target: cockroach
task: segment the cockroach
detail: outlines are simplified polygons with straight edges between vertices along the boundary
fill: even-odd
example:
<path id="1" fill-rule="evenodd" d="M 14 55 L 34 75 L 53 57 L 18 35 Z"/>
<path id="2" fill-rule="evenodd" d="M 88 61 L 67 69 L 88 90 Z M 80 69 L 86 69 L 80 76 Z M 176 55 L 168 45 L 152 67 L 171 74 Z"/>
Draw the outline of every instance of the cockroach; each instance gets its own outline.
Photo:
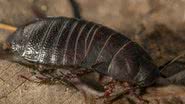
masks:
<path id="1" fill-rule="evenodd" d="M 87 91 L 95 95 L 102 97 L 109 97 L 112 93 L 115 87 L 115 85 L 119 83 L 125 90 L 126 92 L 133 93 L 138 99 L 143 100 L 133 92 L 136 88 L 141 89 L 148 87 L 156 83 L 161 84 L 168 84 L 173 82 L 177 78 L 175 77 L 170 79 L 163 76 L 160 72 L 162 70 L 168 65 L 172 63 L 183 55 L 181 55 L 165 64 L 164 66 L 158 67 L 155 65 L 152 59 L 146 51 L 139 45 L 135 42 L 128 38 L 124 35 L 114 30 L 103 25 L 81 19 L 81 17 L 79 13 L 79 9 L 73 8 L 73 10 L 77 12 L 73 14 L 79 18 L 59 17 L 47 17 L 35 20 L 17 28 L 4 24 L 0 24 L 0 29 L 8 30 L 13 32 L 4 42 L 0 44 L 0 58 L 19 63 L 33 68 L 36 75 L 38 79 L 45 80 L 52 79 L 63 80 L 71 83 L 80 90 Z M 78 78 L 82 76 L 92 72 L 97 72 L 100 76 L 99 83 L 94 83 L 99 87 L 103 87 L 103 92 L 99 92 L 92 90 Z M 106 84 L 102 84 L 101 81 L 105 76 L 112 80 Z M 70 0 L 73 7 L 77 7 L 75 0 Z M 89 81 L 88 84 L 92 84 L 93 81 Z M 29 80 L 26 76 L 21 76 Z M 41 14 L 40 12 L 35 14 Z"/>
<path id="2" fill-rule="evenodd" d="M 62 77 L 67 79 L 74 78 L 81 76 L 92 71 L 98 73 L 102 76 L 108 76 L 113 80 L 110 82 L 120 83 L 123 85 L 127 84 L 135 88 L 144 88 L 156 83 L 160 79 L 164 79 L 162 81 L 166 83 L 170 81 L 161 77 L 159 68 L 154 64 L 152 59 L 144 49 L 136 43 L 120 33 L 113 30 L 105 26 L 92 22 L 84 20 L 72 18 L 64 17 L 48 17 L 46 18 L 38 19 L 19 27 L 15 29 L 11 27 L 1 26 L 11 30 L 17 30 L 9 36 L 6 41 L 1 47 L 1 58 L 20 63 L 29 66 L 33 66 L 35 70 L 47 78 L 46 74 L 54 72 L 57 73 L 57 77 Z M 109 83 L 107 89 L 106 88 L 103 96 L 110 96 L 114 87 L 112 87 L 113 83 Z M 65 74 L 61 68 L 72 69 L 70 74 Z M 86 70 L 77 70 L 83 68 Z"/>

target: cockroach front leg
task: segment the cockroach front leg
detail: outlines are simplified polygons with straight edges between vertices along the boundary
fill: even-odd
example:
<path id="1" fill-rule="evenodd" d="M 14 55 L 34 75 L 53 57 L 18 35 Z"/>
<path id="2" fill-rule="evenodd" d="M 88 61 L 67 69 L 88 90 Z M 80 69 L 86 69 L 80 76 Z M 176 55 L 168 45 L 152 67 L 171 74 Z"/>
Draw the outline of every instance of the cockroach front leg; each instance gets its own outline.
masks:
<path id="1" fill-rule="evenodd" d="M 84 70 L 78 69 L 80 70 L 71 71 L 65 74 L 64 78 L 67 78 L 65 79 L 70 80 L 74 78 L 81 77 L 94 71 L 92 70 L 86 70 L 88 69 Z"/>
<path id="2" fill-rule="evenodd" d="M 37 71 L 36 73 L 36 70 L 32 69 L 34 70 L 31 70 L 30 74 L 31 72 L 31 76 L 27 76 L 20 74 L 22 75 L 18 75 L 18 77 L 22 78 L 30 82 L 36 83 L 40 83 L 39 82 L 31 78 L 31 77 L 36 75 Z"/>
<path id="3" fill-rule="evenodd" d="M 43 67 L 39 66 L 40 67 L 36 67 L 32 68 L 31 72 L 32 76 L 33 76 L 37 79 L 33 79 L 29 77 L 30 78 L 26 77 L 28 76 L 20 75 L 20 77 L 32 82 L 37 83 L 44 84 L 52 82 L 52 83 L 55 81 L 53 81 L 55 78 L 55 76 L 52 76 L 53 72 L 55 69 L 47 69 Z"/>
<path id="4" fill-rule="evenodd" d="M 51 82 L 51 78 L 45 77 L 46 76 L 39 74 L 41 73 L 35 73 L 35 70 L 32 74 L 34 77 L 35 75 L 35 78 L 39 79 L 39 81 L 31 78 L 23 75 L 19 75 L 19 77 L 34 83 L 45 84 L 48 82 Z M 33 75 L 33 73 L 34 73 L 34 74 Z"/>
<path id="5" fill-rule="evenodd" d="M 18 75 L 18 77 L 22 78 L 31 82 L 37 83 L 37 81 L 30 79 L 30 78 L 23 75 Z"/>

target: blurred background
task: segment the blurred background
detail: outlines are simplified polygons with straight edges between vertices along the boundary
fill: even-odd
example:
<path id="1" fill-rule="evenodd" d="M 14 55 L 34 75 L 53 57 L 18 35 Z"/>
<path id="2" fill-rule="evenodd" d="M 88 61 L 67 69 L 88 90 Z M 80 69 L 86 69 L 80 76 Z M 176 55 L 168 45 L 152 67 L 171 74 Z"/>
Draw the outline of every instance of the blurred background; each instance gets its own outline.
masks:
<path id="1" fill-rule="evenodd" d="M 157 65 L 161 65 L 170 60 L 185 50 L 185 0 L 75 0 L 79 5 L 82 18 L 86 20 L 93 21 L 97 23 L 102 24 L 122 33 L 126 36 L 130 38 L 138 43 L 152 56 L 154 60 Z M 9 96 L 0 99 L 0 104 L 83 104 L 84 100 L 82 95 L 74 89 L 69 89 L 62 85 L 40 85 L 29 82 L 24 80 L 17 77 L 18 74 L 26 73 L 26 68 L 20 65 L 6 61 L 2 60 L 0 62 L 0 95 L 2 96 L 8 93 L 10 93 Z M 0 22 L 18 27 L 28 22 L 33 20 L 38 17 L 38 13 L 34 11 L 39 11 L 41 15 L 50 16 L 62 16 L 73 17 L 73 12 L 69 0 L 0 0 Z M 185 93 L 185 87 L 181 86 L 172 86 L 169 86 L 149 89 L 149 91 L 144 97 L 151 100 L 152 104 L 159 104 L 157 103 L 166 104 L 181 104 L 185 103 Z M 182 58 L 179 62 L 174 65 L 171 69 L 185 69 L 185 58 Z M 127 100 L 123 99 L 121 100 L 114 104 L 130 104 Z M 7 32 L 0 29 L 0 35 L 4 36 L 10 33 Z M 91 99 L 92 104 L 102 104 Z M 14 91 L 13 93 L 9 92 Z"/>

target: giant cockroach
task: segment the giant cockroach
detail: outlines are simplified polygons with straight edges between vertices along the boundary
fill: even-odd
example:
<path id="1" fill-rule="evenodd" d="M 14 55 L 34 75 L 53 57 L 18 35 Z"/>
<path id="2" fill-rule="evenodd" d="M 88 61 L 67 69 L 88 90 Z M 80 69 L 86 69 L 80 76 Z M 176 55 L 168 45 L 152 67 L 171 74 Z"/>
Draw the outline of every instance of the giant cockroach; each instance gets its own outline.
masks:
<path id="1" fill-rule="evenodd" d="M 126 83 L 133 88 L 142 88 L 147 87 L 159 81 L 165 83 L 170 83 L 170 80 L 161 77 L 159 68 L 154 64 L 152 59 L 144 49 L 136 43 L 131 40 L 122 34 L 111 29 L 105 26 L 92 22 L 79 19 L 63 17 L 45 17 L 47 18 L 38 19 L 17 28 L 17 29 L 0 25 L 4 28 L 11 30 L 17 30 L 8 37 L 4 45 L 1 45 L 1 58 L 20 63 L 25 65 L 32 66 L 37 69 L 36 71 L 43 75 L 43 76 L 47 78 L 51 78 L 47 73 L 54 73 L 54 77 L 59 78 L 61 77 L 68 80 L 72 78 L 80 77 L 82 75 L 86 73 L 92 72 L 96 72 L 103 76 L 108 76 L 113 80 L 108 84 L 103 96 L 109 96 L 113 89 L 114 83 L 121 83 L 123 86 Z M 69 74 L 65 74 L 62 68 L 71 69 Z M 83 67 L 86 70 L 78 70 Z"/>

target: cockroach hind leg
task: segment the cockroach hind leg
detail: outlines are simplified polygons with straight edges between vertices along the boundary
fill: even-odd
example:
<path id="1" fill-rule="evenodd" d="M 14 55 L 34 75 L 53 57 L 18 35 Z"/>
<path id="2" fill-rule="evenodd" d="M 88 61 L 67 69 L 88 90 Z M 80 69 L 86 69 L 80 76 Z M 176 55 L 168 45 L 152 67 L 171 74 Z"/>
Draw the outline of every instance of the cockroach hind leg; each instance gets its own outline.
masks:
<path id="1" fill-rule="evenodd" d="M 148 104 L 148 101 L 142 98 L 140 94 L 141 94 L 140 91 L 145 89 L 139 89 L 135 87 L 132 87 L 129 83 L 125 82 L 127 83 L 120 84 L 122 85 L 124 89 L 122 90 L 124 91 L 115 95 L 113 95 L 109 97 L 106 98 L 105 102 L 112 103 L 124 97 L 128 98 L 132 97 L 136 98 L 138 102 L 136 103 L 143 104 L 143 103 L 146 104 L 144 103 Z"/>
<path id="2" fill-rule="evenodd" d="M 96 98 L 97 99 L 106 98 L 110 97 L 115 87 L 115 82 L 113 81 L 111 81 L 105 85 L 104 86 L 104 94 L 103 95 Z"/>
<path id="3" fill-rule="evenodd" d="M 120 93 L 120 94 L 115 95 L 105 99 L 104 102 L 106 104 L 111 104 L 124 97 L 124 94 Z"/>
<path id="4" fill-rule="evenodd" d="M 122 92 L 126 94 L 127 93 L 133 97 L 134 97 L 139 101 L 136 103 L 141 104 L 148 104 L 149 102 L 149 101 L 142 98 L 140 90 L 141 91 L 145 91 L 145 89 L 143 88 L 134 87 L 128 83 L 126 83 L 126 86 L 123 86 L 127 88 L 124 90 L 126 91 Z"/>
<path id="5" fill-rule="evenodd" d="M 130 94 L 132 95 L 130 96 L 133 96 L 139 101 L 136 103 L 141 104 L 149 104 L 149 101 L 145 99 L 143 99 L 141 95 L 139 95 L 134 92 Z"/>
<path id="6" fill-rule="evenodd" d="M 124 97 L 128 91 L 126 89 L 124 92 L 113 95 L 111 95 L 113 91 L 113 90 L 115 87 L 116 81 L 112 81 L 110 82 L 105 86 L 108 86 L 104 88 L 106 89 L 105 93 L 103 97 L 106 98 L 104 101 L 105 104 L 111 104 L 116 101 Z M 109 89 L 108 88 L 109 93 L 109 96 L 106 96 L 106 93 L 108 87 Z M 110 91 L 111 91 L 111 92 L 110 93 Z"/>

